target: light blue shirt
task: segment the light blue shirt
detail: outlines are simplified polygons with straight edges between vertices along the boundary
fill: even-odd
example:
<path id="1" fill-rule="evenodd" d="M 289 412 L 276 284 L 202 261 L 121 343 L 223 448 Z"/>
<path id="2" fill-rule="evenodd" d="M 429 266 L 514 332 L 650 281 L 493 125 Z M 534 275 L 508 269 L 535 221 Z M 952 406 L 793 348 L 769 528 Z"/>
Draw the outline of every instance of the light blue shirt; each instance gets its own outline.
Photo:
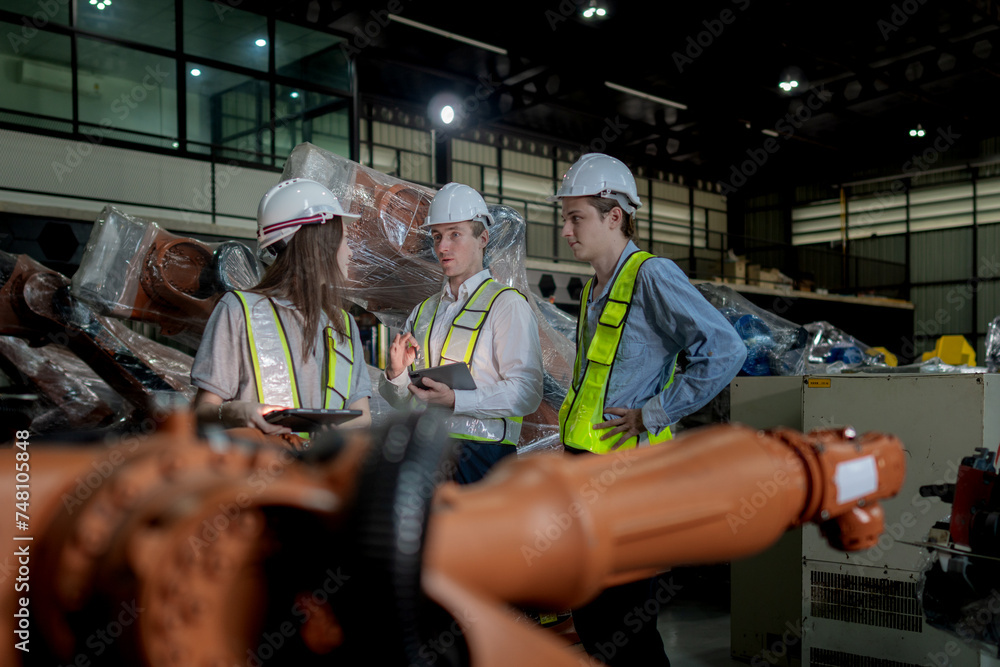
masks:
<path id="1" fill-rule="evenodd" d="M 606 395 L 605 408 L 642 408 L 643 423 L 648 431 L 657 433 L 707 404 L 736 376 L 746 358 L 746 347 L 731 325 L 691 284 L 686 276 L 674 262 L 665 258 L 656 257 L 645 261 L 638 274 L 634 294 L 612 370 Z M 609 283 L 595 300 L 592 295 L 587 307 L 586 343 L 589 347 L 598 318 L 608 299 Z M 678 353 L 687 350 L 688 365 L 683 373 L 677 373 L 671 386 L 664 390 Z M 616 266 L 615 277 L 628 257 L 640 249 L 630 240 Z M 614 415 L 606 414 L 605 419 L 616 419 Z"/>

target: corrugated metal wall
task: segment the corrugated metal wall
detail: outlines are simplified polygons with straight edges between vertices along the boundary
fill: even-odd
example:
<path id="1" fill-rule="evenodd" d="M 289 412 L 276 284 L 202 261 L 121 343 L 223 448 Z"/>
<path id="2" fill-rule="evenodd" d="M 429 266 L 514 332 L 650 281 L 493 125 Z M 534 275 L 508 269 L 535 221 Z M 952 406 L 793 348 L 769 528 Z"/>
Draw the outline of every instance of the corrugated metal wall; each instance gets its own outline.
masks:
<path id="1" fill-rule="evenodd" d="M 916 283 L 934 282 L 969 279 L 972 275 L 972 227 L 961 228 L 911 234 L 911 282 Z"/>

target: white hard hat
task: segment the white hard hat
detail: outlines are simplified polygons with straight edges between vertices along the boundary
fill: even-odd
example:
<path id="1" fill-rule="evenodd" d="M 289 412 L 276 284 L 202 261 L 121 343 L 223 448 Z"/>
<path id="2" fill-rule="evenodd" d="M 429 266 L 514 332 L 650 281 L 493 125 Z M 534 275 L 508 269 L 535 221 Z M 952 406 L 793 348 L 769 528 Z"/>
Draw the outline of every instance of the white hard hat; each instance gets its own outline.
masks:
<path id="1" fill-rule="evenodd" d="M 359 215 L 345 212 L 336 196 L 318 182 L 300 178 L 296 178 L 282 182 L 271 188 L 263 197 L 258 208 L 258 257 L 265 265 L 269 265 L 297 231 L 304 225 L 324 223 L 337 215 L 345 220 L 356 219 Z"/>
<path id="2" fill-rule="evenodd" d="M 546 201 L 554 202 L 564 197 L 592 196 L 615 199 L 626 213 L 633 214 L 641 205 L 635 180 L 630 170 L 618 159 L 599 153 L 588 153 L 579 158 L 567 171 L 555 195 L 546 198 Z"/>
<path id="3" fill-rule="evenodd" d="M 488 228 L 494 224 L 494 219 L 489 212 L 484 199 L 477 191 L 470 186 L 453 182 L 446 185 L 436 194 L 431 202 L 427 217 L 421 226 L 426 227 L 438 224 L 477 220 L 481 222 Z"/>

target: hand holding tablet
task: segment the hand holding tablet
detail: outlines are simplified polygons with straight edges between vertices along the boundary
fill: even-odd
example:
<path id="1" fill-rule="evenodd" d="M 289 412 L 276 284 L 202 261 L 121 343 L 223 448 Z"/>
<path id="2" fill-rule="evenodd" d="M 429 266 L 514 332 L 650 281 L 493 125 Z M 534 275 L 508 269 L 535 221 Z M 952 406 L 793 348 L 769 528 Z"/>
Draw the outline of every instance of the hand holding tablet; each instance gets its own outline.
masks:
<path id="1" fill-rule="evenodd" d="M 443 383 L 453 390 L 475 390 L 477 386 L 466 363 L 457 362 L 431 368 L 410 372 L 409 376 L 412 384 L 421 389 L 429 389 L 422 383 L 422 378 L 426 377 L 434 381 Z"/>
<path id="2" fill-rule="evenodd" d="M 333 410 L 300 408 L 296 409 L 275 410 L 264 415 L 264 419 L 269 423 L 285 426 L 295 431 L 313 432 L 321 430 L 324 426 L 340 424 L 362 414 L 362 410 Z"/>

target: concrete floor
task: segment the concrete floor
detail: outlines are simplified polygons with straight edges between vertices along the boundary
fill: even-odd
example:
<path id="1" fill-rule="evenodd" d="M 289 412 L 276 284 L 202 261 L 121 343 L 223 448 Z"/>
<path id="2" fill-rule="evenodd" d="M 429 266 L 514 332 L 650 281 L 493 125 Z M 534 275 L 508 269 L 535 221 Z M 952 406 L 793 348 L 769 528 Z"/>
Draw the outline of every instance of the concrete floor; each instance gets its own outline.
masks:
<path id="1" fill-rule="evenodd" d="M 663 576 L 679 587 L 679 591 L 661 610 L 657 619 L 657 627 L 663 639 L 666 652 L 672 667 L 747 667 L 747 663 L 734 660 L 730 656 L 729 565 L 693 568 L 679 568 Z M 577 644 L 576 648 L 583 654 L 582 645 Z"/>
<path id="2" fill-rule="evenodd" d="M 747 667 L 745 663 L 734 660 L 730 657 L 730 617 L 728 604 L 721 605 L 717 601 L 693 598 L 679 600 L 670 604 L 659 614 L 657 625 L 672 667 Z"/>

